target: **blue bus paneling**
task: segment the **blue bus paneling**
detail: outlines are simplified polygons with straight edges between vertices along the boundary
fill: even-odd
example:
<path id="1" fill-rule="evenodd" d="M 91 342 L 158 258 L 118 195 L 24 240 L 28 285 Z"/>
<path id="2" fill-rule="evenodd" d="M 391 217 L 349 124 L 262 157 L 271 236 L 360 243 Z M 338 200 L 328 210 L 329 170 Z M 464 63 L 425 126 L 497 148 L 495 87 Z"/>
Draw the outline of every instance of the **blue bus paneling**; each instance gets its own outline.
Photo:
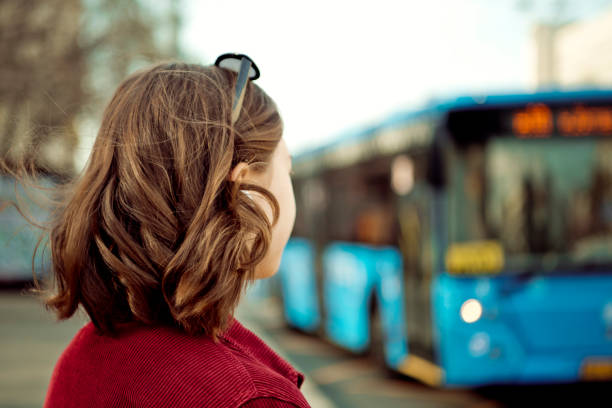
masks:
<path id="1" fill-rule="evenodd" d="M 376 291 L 379 304 L 378 309 L 381 315 L 386 360 L 389 366 L 396 368 L 402 363 L 408 353 L 408 347 L 404 301 L 404 295 L 403 268 L 401 255 L 397 249 L 393 248 L 374 249 L 373 260 L 376 273 Z"/>
<path id="2" fill-rule="evenodd" d="M 280 265 L 279 272 L 283 297 L 285 318 L 293 326 L 308 331 L 314 331 L 320 324 L 320 319 L 314 262 L 314 249 L 310 241 L 300 238 L 291 238 L 285 248 Z"/>
<path id="3" fill-rule="evenodd" d="M 327 315 L 325 330 L 331 340 L 355 352 L 363 352 L 368 348 L 370 339 L 369 303 L 375 294 L 382 323 L 385 353 L 385 357 L 389 365 L 394 367 L 400 364 L 408 353 L 403 302 L 402 260 L 399 252 L 393 248 L 378 248 L 343 242 L 335 242 L 327 247 L 323 255 L 324 283 L 324 302 Z"/>
<path id="4" fill-rule="evenodd" d="M 581 379 L 581 366 L 590 357 L 609 359 L 612 363 L 612 275 L 596 275 L 577 272 L 573 275 L 520 277 L 506 276 L 469 278 L 442 274 L 436 279 L 432 288 L 432 298 L 437 340 L 441 363 L 444 370 L 446 383 L 450 385 L 477 385 L 495 383 L 525 383 L 574 381 Z M 477 299 L 483 306 L 482 318 L 473 323 L 465 323 L 460 317 L 460 306 L 468 299 Z"/>

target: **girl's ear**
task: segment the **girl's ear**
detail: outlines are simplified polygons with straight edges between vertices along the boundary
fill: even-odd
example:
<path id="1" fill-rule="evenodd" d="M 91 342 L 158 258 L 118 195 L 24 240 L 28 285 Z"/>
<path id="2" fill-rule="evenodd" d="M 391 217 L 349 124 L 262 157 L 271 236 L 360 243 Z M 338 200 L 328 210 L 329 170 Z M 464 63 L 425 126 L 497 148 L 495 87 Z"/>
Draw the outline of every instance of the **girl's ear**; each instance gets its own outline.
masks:
<path id="1" fill-rule="evenodd" d="M 239 162 L 230 172 L 229 177 L 230 181 L 235 182 L 240 182 L 244 180 L 248 172 L 248 164 L 245 162 Z"/>

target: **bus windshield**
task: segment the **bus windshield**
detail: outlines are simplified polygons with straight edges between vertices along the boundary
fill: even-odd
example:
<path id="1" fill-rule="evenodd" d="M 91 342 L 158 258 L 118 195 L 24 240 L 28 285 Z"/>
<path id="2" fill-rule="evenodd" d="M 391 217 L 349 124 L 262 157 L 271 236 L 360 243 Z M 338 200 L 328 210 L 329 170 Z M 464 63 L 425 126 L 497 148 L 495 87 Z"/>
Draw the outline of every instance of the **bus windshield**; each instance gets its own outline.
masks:
<path id="1" fill-rule="evenodd" d="M 451 243 L 490 240 L 497 242 L 503 248 L 506 271 L 523 271 L 542 272 L 558 270 L 612 269 L 612 140 L 562 137 L 530 140 L 519 139 L 512 137 L 493 137 L 482 143 L 475 143 L 457 148 L 453 154 L 449 200 L 450 217 L 449 230 Z"/>

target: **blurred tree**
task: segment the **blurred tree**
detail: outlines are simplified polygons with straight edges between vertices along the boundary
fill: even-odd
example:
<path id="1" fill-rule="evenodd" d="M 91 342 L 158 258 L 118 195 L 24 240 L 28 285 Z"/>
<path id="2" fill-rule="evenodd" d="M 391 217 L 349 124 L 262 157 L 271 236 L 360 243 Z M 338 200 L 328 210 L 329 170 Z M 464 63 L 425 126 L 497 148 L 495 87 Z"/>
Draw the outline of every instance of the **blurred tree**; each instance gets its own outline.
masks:
<path id="1" fill-rule="evenodd" d="M 109 94 L 129 72 L 154 60 L 181 56 L 177 39 L 180 25 L 179 4 L 176 0 L 151 1 L 133 0 L 0 0 L 0 155 L 11 167 L 23 159 L 32 162 L 40 172 L 70 176 L 74 171 L 74 155 L 78 142 L 79 122 L 90 116 L 97 116 Z"/>

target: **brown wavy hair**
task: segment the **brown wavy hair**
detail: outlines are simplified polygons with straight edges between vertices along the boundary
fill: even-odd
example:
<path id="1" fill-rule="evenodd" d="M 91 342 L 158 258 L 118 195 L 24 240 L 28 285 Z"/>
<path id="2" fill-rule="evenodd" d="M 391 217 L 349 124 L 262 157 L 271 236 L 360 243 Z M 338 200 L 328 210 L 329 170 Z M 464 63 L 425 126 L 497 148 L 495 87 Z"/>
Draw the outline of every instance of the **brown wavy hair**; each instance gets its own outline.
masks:
<path id="1" fill-rule="evenodd" d="M 85 169 L 69 186 L 49 230 L 52 260 L 53 294 L 46 303 L 62 319 L 72 316 L 81 304 L 97 328 L 104 333 L 113 334 L 127 323 L 175 325 L 192 334 L 205 334 L 215 338 L 227 327 L 234 309 L 248 283 L 254 281 L 254 268 L 262 260 L 269 246 L 272 226 L 278 218 L 278 203 L 270 192 L 256 185 L 233 182 L 228 178 L 232 168 L 240 162 L 248 162 L 254 171 L 264 171 L 282 135 L 282 123 L 275 102 L 257 86 L 249 81 L 240 115 L 233 126 L 230 119 L 236 74 L 220 68 L 174 62 L 160 64 L 132 75 L 120 85 L 104 112 L 101 126 Z M 263 210 L 240 190 L 254 190 L 265 196 L 275 214 L 271 223 Z"/>

